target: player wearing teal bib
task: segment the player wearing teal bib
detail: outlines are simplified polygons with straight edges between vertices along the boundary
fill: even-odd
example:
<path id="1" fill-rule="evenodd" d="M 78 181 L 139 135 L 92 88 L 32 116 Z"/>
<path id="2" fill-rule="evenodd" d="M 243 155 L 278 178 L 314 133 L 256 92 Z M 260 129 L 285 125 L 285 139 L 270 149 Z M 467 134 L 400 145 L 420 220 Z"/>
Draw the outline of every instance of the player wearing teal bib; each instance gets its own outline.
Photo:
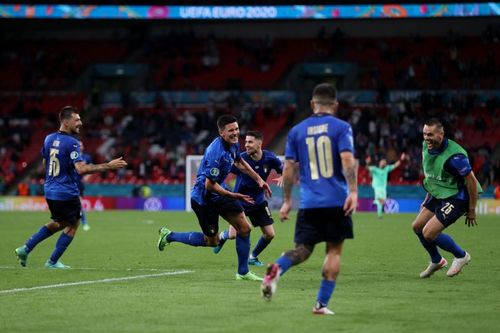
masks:
<path id="1" fill-rule="evenodd" d="M 369 165 L 371 161 L 370 155 L 366 159 L 366 163 L 372 178 L 372 187 L 374 191 L 374 203 L 377 207 L 377 214 L 378 218 L 382 218 L 383 209 L 385 202 L 387 198 L 387 190 L 388 174 L 392 171 L 400 166 L 405 157 L 404 152 L 400 157 L 400 158 L 395 164 L 387 165 L 387 159 L 380 159 L 378 167 L 372 166 Z"/>
<path id="2" fill-rule="evenodd" d="M 424 139 L 422 153 L 423 159 L 422 164 L 425 177 L 423 185 L 427 193 L 420 212 L 412 224 L 413 229 L 423 246 L 431 257 L 431 262 L 427 268 L 419 274 L 421 278 L 427 278 L 443 267 L 447 265 L 446 259 L 442 257 L 438 250 L 438 247 L 454 255 L 453 262 L 446 275 L 452 277 L 460 273 L 462 269 L 471 259 L 471 255 L 464 250 L 448 235 L 441 232 L 465 214 L 467 226 L 476 226 L 476 214 L 475 209 L 478 195 L 482 190 L 472 170 L 465 150 L 455 142 L 444 137 L 443 125 L 438 119 L 432 118 L 425 123 L 423 130 Z"/>

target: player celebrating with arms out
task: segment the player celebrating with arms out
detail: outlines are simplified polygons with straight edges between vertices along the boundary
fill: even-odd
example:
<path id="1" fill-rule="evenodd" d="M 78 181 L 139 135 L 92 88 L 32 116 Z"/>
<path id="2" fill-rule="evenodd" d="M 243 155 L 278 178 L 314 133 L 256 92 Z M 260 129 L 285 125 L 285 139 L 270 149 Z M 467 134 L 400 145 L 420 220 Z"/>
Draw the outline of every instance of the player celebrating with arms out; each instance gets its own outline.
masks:
<path id="1" fill-rule="evenodd" d="M 365 160 L 372 178 L 372 187 L 374 191 L 374 197 L 375 199 L 373 203 L 377 206 L 377 215 L 380 220 L 382 217 L 383 209 L 385 202 L 387 198 L 387 188 L 388 174 L 392 171 L 400 166 L 405 157 L 405 153 L 402 153 L 399 160 L 395 163 L 387 166 L 387 160 L 383 157 L 379 162 L 379 166 L 377 167 L 370 165 L 371 161 L 371 157 L 367 156 Z"/>
<path id="2" fill-rule="evenodd" d="M 422 150 L 424 178 L 423 185 L 427 193 L 421 209 L 412 225 L 413 229 L 423 246 L 430 256 L 431 262 L 427 268 L 419 274 L 421 278 L 427 278 L 443 267 L 447 265 L 446 259 L 441 256 L 437 247 L 453 254 L 455 258 L 450 268 L 447 272 L 447 276 L 452 277 L 460 273 L 462 269 L 471 259 L 470 254 L 462 249 L 449 235 L 442 233 L 443 230 L 451 225 L 462 216 L 466 215 L 466 225 L 471 226 L 476 225 L 476 214 L 475 209 L 478 195 L 482 190 L 472 170 L 465 150 L 455 142 L 445 137 L 442 123 L 437 118 L 432 118 L 425 122 L 423 129 L 423 146 Z"/>
<path id="3" fill-rule="evenodd" d="M 216 247 L 219 241 L 218 230 L 218 219 L 220 215 L 237 230 L 236 243 L 236 248 L 238 259 L 238 270 L 236 274 L 236 280 L 248 280 L 259 281 L 263 280 L 248 269 L 248 261 L 250 249 L 250 234 L 251 228 L 244 213 L 240 200 L 251 204 L 255 203 L 250 196 L 227 190 L 224 180 L 230 171 L 233 164 L 240 170 L 250 176 L 269 197 L 272 193 L 268 184 L 250 167 L 246 161 L 240 158 L 239 149 L 239 128 L 236 117 L 230 115 L 221 115 L 216 122 L 219 130 L 219 136 L 206 149 L 198 170 L 196 182 L 191 193 L 191 205 L 198 219 L 202 232 L 174 232 L 165 227 L 159 230 L 158 250 L 163 251 L 166 245 L 173 242 L 178 242 L 193 246 Z"/>
<path id="4" fill-rule="evenodd" d="M 60 126 L 59 131 L 47 135 L 41 152 L 43 157 L 46 172 L 45 177 L 44 190 L 45 196 L 51 215 L 52 222 L 47 223 L 28 239 L 24 246 L 15 249 L 15 253 L 20 264 L 26 266 L 28 254 L 41 242 L 59 231 L 63 231 L 58 239 L 54 251 L 44 266 L 48 268 L 64 269 L 69 267 L 58 260 L 73 240 L 80 223 L 81 215 L 81 209 L 80 192 L 78 186 L 80 175 L 123 168 L 128 164 L 121 157 L 102 164 L 88 164 L 83 160 L 80 149 L 80 142 L 74 136 L 79 134 L 82 124 L 77 108 L 70 106 L 66 106 L 59 112 Z"/>
<path id="5" fill-rule="evenodd" d="M 240 193 L 251 196 L 254 201 L 253 205 L 243 201 L 242 204 L 246 214 L 254 227 L 261 226 L 262 235 L 250 255 L 249 260 L 249 265 L 264 266 L 259 260 L 258 256 L 270 243 L 275 235 L 273 224 L 274 222 L 262 189 L 252 178 L 242 172 L 237 168 L 233 166 L 231 172 L 237 175 L 234 191 Z M 245 149 L 247 150 L 240 155 L 265 182 L 273 168 L 278 174 L 282 174 L 282 163 L 278 157 L 273 153 L 267 150 L 262 150 L 263 134 L 257 131 L 248 131 L 245 140 Z M 236 230 L 232 227 L 220 233 L 219 245 L 212 249 L 217 255 L 228 238 L 233 240 L 236 236 Z M 278 180 L 278 185 L 281 185 L 281 176 Z"/>
<path id="6" fill-rule="evenodd" d="M 292 128 L 289 133 L 285 151 L 285 163 L 283 175 L 284 201 L 280 211 L 280 217 L 283 221 L 288 218 L 292 203 L 291 195 L 296 164 L 299 164 L 300 184 L 300 203 L 295 230 L 295 248 L 287 251 L 274 263 L 269 265 L 261 289 L 263 297 L 270 300 L 275 292 L 279 278 L 293 266 L 301 263 L 308 259 L 317 243 L 326 242 L 326 254 L 322 269 L 322 279 L 313 311 L 314 314 L 327 315 L 335 314 L 327 306 L 335 287 L 340 268 L 342 248 L 345 239 L 353 238 L 353 231 L 351 215 L 357 206 L 357 164 L 354 157 L 353 136 L 351 125 L 334 116 L 338 106 L 336 89 L 330 84 L 324 82 L 314 88 L 310 104 L 314 114 Z"/>

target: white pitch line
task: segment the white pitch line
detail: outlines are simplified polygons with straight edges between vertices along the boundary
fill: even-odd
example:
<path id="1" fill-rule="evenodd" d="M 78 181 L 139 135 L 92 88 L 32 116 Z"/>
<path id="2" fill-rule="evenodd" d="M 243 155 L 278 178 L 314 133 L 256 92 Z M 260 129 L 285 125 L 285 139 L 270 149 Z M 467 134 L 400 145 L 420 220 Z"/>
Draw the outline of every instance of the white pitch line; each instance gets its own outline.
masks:
<path id="1" fill-rule="evenodd" d="M 165 269 L 153 268 L 90 268 L 72 267 L 71 271 L 111 271 L 130 272 L 135 271 L 156 272 L 165 272 Z M 11 266 L 0 266 L 0 270 L 21 270 L 25 271 L 32 270 L 41 270 L 48 271 L 48 269 L 44 267 L 31 267 Z"/>
<path id="2" fill-rule="evenodd" d="M 27 288 L 19 288 L 4 290 L 0 290 L 0 294 L 8 294 L 27 291 L 56 288 L 74 286 L 93 284 L 105 283 L 122 281 L 151 278 L 171 275 L 175 275 L 191 273 L 194 271 L 186 270 L 182 270 L 180 271 L 166 272 L 155 274 L 133 276 L 114 278 L 109 278 L 97 280 L 79 281 L 76 282 L 62 283 L 50 285 L 38 286 Z"/>

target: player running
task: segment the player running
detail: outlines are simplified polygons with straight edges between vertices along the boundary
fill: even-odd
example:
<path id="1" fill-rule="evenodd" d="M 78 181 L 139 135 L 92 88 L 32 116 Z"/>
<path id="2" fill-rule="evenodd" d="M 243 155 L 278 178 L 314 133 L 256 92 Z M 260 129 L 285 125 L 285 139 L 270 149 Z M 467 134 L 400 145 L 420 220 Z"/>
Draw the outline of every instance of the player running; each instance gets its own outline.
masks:
<path id="1" fill-rule="evenodd" d="M 81 156 L 80 141 L 74 136 L 79 135 L 82 124 L 77 108 L 70 106 L 65 106 L 59 113 L 60 126 L 59 130 L 46 136 L 41 152 L 44 160 L 45 172 L 44 195 L 50 211 L 52 221 L 46 224 L 28 239 L 24 245 L 15 249 L 15 254 L 22 267 L 26 266 L 29 253 L 41 242 L 57 233 L 62 231 L 56 243 L 55 248 L 50 257 L 45 264 L 45 268 L 58 269 L 65 269 L 70 267 L 62 263 L 59 259 L 73 240 L 79 226 L 81 217 L 81 209 L 80 192 L 78 186 L 79 176 L 84 174 L 119 169 L 127 166 L 127 162 L 120 157 L 109 162 L 100 164 L 86 164 Z"/>
<path id="2" fill-rule="evenodd" d="M 482 190 L 473 172 L 466 152 L 460 145 L 444 136 L 445 135 L 442 123 L 437 118 L 432 118 L 425 122 L 423 129 L 423 159 L 422 164 L 425 177 L 423 185 L 427 193 L 420 211 L 412 225 L 413 229 L 424 248 L 430 256 L 431 262 L 425 270 L 420 273 L 420 278 L 428 278 L 436 272 L 447 265 L 447 260 L 438 252 L 438 247 L 454 255 L 453 263 L 447 272 L 447 276 L 452 277 L 460 273 L 463 268 L 471 259 L 470 254 L 461 248 L 449 235 L 442 233 L 445 229 L 454 223 L 462 216 L 466 216 L 465 222 L 469 227 L 477 224 L 475 211 L 478 195 Z"/>
<path id="3" fill-rule="evenodd" d="M 254 203 L 242 202 L 245 213 L 249 218 L 253 226 L 261 228 L 262 235 L 250 255 L 248 262 L 250 265 L 263 266 L 263 263 L 259 261 L 258 256 L 271 242 L 275 236 L 274 223 L 267 201 L 265 199 L 264 192 L 254 180 L 233 166 L 231 172 L 237 175 L 234 191 L 240 193 L 253 197 Z M 240 155 L 265 182 L 273 169 L 281 176 L 283 167 L 282 163 L 278 157 L 273 153 L 267 150 L 262 150 L 263 134 L 257 131 L 248 131 L 245 140 L 245 149 L 247 150 Z M 220 239 L 218 245 L 212 250 L 215 254 L 219 253 L 226 241 L 236 237 L 236 231 L 232 226 L 227 230 L 222 231 L 219 236 Z M 277 179 L 279 187 L 281 185 L 281 177 Z"/>
<path id="4" fill-rule="evenodd" d="M 279 278 L 292 267 L 306 261 L 312 253 L 316 244 L 326 241 L 326 254 L 322 269 L 322 278 L 312 314 L 327 315 L 335 314 L 327 306 L 335 287 L 340 268 L 343 240 L 353 238 L 353 231 L 351 215 L 356 208 L 358 192 L 357 183 L 357 164 L 354 157 L 353 136 L 351 125 L 333 116 L 338 108 L 337 91 L 331 84 L 323 83 L 314 88 L 310 104 L 314 114 L 292 128 L 288 135 L 285 153 L 286 158 L 283 175 L 284 200 L 280 212 L 280 219 L 286 220 L 292 207 L 291 196 L 295 173 L 295 165 L 298 164 L 301 184 L 300 204 L 295 229 L 295 248 L 287 251 L 273 263 L 269 265 L 261 289 L 263 297 L 270 300 L 275 292 Z"/>

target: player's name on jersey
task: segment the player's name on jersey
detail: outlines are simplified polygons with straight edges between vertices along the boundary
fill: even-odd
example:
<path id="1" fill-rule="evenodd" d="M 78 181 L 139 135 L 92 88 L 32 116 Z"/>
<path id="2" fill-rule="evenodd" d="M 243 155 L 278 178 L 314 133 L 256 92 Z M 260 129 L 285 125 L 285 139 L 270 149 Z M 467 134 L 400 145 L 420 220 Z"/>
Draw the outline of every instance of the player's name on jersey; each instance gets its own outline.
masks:
<path id="1" fill-rule="evenodd" d="M 322 125 L 312 126 L 307 128 L 307 134 L 310 135 L 315 135 L 325 133 L 329 132 L 328 131 L 328 124 L 320 124 Z"/>

